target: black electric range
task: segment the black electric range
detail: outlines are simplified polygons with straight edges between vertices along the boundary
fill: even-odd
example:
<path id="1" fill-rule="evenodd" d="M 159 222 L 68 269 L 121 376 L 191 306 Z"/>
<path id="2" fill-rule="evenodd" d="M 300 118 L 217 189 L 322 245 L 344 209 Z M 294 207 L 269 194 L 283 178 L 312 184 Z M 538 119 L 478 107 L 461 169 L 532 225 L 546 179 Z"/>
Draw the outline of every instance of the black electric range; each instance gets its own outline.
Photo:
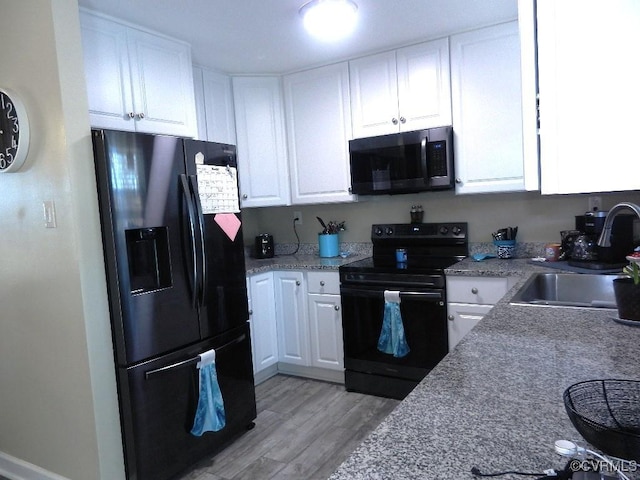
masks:
<path id="1" fill-rule="evenodd" d="M 395 398 L 404 398 L 448 352 L 448 342 L 446 312 L 445 269 L 468 256 L 467 224 L 462 222 L 452 223 L 397 224 L 372 225 L 373 256 L 340 267 L 341 294 L 345 368 L 345 383 L 347 390 Z M 405 334 L 410 350 L 408 354 L 400 358 L 379 351 L 377 346 L 385 310 L 385 292 L 399 294 L 401 315 Z"/>

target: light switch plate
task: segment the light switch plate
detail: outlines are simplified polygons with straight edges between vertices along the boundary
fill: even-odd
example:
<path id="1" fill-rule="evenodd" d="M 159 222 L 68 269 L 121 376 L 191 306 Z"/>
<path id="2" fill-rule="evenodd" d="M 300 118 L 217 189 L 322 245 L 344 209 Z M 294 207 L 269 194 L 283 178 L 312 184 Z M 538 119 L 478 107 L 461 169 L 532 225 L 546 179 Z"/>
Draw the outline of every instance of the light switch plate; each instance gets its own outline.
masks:
<path id="1" fill-rule="evenodd" d="M 44 200 L 43 203 L 43 209 L 45 224 L 45 228 L 56 228 L 57 226 L 56 222 L 55 205 L 53 200 Z"/>

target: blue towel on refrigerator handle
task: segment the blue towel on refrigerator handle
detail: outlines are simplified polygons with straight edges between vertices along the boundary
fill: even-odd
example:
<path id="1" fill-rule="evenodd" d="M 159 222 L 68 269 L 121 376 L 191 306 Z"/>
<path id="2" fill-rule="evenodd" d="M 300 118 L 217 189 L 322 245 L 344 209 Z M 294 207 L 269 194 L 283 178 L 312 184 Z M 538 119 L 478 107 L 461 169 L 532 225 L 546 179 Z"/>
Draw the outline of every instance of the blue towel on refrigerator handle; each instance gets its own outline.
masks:
<path id="1" fill-rule="evenodd" d="M 407 355 L 411 351 L 406 341 L 400 308 L 399 292 L 391 292 L 385 291 L 384 317 L 377 347 L 379 351 L 392 355 L 397 358 L 401 358 Z"/>
<path id="2" fill-rule="evenodd" d="M 226 423 L 224 404 L 222 394 L 218 383 L 215 365 L 215 351 L 211 350 L 200 355 L 200 361 L 197 365 L 199 372 L 199 396 L 198 403 L 194 419 L 194 423 L 190 433 L 195 436 L 202 436 L 204 432 L 211 431 L 215 432 L 224 428 Z"/>

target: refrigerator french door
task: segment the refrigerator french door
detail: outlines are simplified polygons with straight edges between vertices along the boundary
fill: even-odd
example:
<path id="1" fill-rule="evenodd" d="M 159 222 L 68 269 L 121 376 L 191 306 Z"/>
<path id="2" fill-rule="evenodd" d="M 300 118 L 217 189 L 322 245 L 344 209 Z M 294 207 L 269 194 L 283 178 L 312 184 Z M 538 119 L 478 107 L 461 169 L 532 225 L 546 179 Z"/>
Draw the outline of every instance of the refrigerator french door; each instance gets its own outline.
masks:
<path id="1" fill-rule="evenodd" d="M 208 454 L 212 454 L 224 443 L 250 425 L 256 414 L 251 360 L 241 218 L 240 210 L 217 214 L 204 209 L 197 174 L 208 165 L 234 172 L 236 167 L 235 147 L 163 136 L 94 129 L 93 137 L 115 357 L 127 478 L 139 480 L 170 478 Z M 198 398 L 198 355 L 212 348 L 216 350 L 216 367 L 228 422 L 223 430 L 193 437 L 189 434 Z M 230 234 L 229 222 L 237 228 Z"/>

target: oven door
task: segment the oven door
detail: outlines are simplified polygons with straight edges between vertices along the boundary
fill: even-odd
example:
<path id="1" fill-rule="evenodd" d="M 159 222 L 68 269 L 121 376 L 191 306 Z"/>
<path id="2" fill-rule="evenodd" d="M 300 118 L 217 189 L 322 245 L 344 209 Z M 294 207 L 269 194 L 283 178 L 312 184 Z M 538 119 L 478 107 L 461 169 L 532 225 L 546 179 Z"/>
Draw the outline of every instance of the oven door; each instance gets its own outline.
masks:
<path id="1" fill-rule="evenodd" d="M 382 326 L 384 311 L 384 290 L 395 290 L 388 285 L 382 286 L 360 285 L 341 285 L 341 292 L 343 332 L 345 354 L 344 358 L 346 370 L 368 374 L 380 375 L 416 381 L 420 381 L 448 352 L 448 343 L 445 296 L 444 289 L 412 288 L 403 287 L 400 291 L 400 309 L 406 338 L 410 351 L 405 357 L 397 358 L 378 350 L 377 346 Z"/>

